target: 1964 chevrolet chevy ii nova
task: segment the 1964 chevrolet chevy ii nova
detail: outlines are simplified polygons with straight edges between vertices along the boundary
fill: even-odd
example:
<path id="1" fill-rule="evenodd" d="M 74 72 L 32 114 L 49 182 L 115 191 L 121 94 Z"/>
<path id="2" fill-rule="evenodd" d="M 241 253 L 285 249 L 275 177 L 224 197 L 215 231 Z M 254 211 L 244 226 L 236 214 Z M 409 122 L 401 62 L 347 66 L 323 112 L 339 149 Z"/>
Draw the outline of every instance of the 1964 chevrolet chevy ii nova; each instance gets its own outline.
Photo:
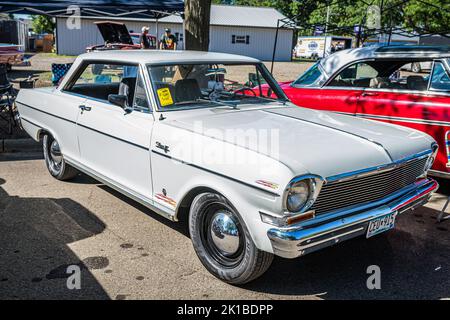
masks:
<path id="1" fill-rule="evenodd" d="M 229 283 L 240 284 L 248 282 L 263 274 L 270 265 L 274 254 L 285 258 L 294 258 L 357 236 L 371 237 L 393 227 L 398 214 L 424 204 L 438 187 L 437 183 L 426 175 L 436 156 L 437 145 L 427 134 L 407 128 L 331 113 L 296 107 L 289 102 L 283 92 L 260 61 L 246 57 L 214 53 L 188 52 L 111 51 L 90 53 L 79 56 L 59 87 L 19 91 L 17 103 L 23 128 L 36 140 L 42 140 L 46 164 L 51 175 L 60 180 L 71 179 L 81 170 L 174 221 L 184 216 L 188 218 L 191 238 L 197 255 L 206 268 L 217 277 Z M 255 88 L 264 84 L 271 86 L 265 94 Z"/>

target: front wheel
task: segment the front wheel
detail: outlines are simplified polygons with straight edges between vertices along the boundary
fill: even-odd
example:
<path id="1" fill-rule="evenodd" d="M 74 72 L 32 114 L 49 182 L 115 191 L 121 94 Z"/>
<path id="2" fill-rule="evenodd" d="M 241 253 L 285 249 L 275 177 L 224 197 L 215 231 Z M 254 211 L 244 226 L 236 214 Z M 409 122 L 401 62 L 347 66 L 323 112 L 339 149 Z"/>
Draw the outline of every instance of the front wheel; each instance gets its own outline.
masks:
<path id="1" fill-rule="evenodd" d="M 273 258 L 272 254 L 258 249 L 253 242 L 246 226 L 242 219 L 230 203 L 223 196 L 213 193 L 204 193 L 197 196 L 194 200 L 191 206 L 189 220 L 189 227 L 191 239 L 195 250 L 201 262 L 206 267 L 208 271 L 218 278 L 230 284 L 243 284 L 251 281 L 262 275 L 271 265 Z"/>
<path id="2" fill-rule="evenodd" d="M 55 178 L 59 180 L 68 180 L 73 178 L 78 174 L 77 170 L 66 163 L 60 149 L 59 144 L 50 134 L 46 134 L 43 139 L 43 145 L 44 157 L 47 168 L 51 175 Z"/>

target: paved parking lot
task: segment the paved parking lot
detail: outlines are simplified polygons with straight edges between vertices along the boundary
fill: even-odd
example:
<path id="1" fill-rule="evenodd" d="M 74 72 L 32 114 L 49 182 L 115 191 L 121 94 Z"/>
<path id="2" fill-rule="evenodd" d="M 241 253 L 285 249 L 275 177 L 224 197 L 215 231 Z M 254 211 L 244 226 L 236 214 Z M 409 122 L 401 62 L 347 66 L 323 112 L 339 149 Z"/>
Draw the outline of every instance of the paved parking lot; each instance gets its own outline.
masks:
<path id="1" fill-rule="evenodd" d="M 186 224 L 170 222 L 85 175 L 81 175 L 71 182 L 61 182 L 49 177 L 38 148 L 22 153 L 0 154 L 0 299 L 148 299 L 399 299 L 435 299 L 450 298 L 450 222 L 436 224 L 437 209 L 443 206 L 445 195 L 437 193 L 427 207 L 400 217 L 395 230 L 368 240 L 357 239 L 296 260 L 276 259 L 268 272 L 258 280 L 242 287 L 235 287 L 222 283 L 207 272 L 196 257 L 188 236 Z M 82 271 L 81 290 L 70 290 L 66 288 L 67 269 L 68 265 L 79 265 Z M 368 290 L 366 268 L 371 265 L 378 265 L 381 269 L 381 290 Z"/>

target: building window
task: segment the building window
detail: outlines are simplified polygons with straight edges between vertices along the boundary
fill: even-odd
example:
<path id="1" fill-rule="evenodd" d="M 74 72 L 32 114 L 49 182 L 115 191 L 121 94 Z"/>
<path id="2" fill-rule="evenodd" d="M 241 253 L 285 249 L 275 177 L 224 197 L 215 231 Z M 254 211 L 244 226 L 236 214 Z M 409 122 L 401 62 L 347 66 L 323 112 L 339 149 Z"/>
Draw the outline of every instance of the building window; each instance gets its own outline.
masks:
<path id="1" fill-rule="evenodd" d="M 176 37 L 178 41 L 183 42 L 183 33 L 176 32 L 175 34 L 175 38 Z"/>
<path id="2" fill-rule="evenodd" d="M 240 35 L 232 35 L 232 43 L 235 44 L 249 44 L 249 42 L 250 36 L 248 35 L 244 36 Z"/>

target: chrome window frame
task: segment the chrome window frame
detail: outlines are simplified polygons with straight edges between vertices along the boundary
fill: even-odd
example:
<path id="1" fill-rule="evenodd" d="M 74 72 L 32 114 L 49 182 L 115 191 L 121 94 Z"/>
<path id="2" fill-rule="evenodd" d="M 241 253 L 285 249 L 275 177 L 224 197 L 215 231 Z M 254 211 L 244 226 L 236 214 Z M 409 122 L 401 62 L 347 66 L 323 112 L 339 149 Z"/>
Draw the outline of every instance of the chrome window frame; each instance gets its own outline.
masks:
<path id="1" fill-rule="evenodd" d="M 428 91 L 431 92 L 443 93 L 450 94 L 450 89 L 447 90 L 443 89 L 436 89 L 431 87 L 433 75 L 436 67 L 436 63 L 442 63 L 444 70 L 449 78 L 450 78 L 450 71 L 449 73 L 450 68 L 449 66 L 448 59 L 436 59 L 433 61 L 433 65 L 431 70 L 430 75 L 428 86 Z"/>

